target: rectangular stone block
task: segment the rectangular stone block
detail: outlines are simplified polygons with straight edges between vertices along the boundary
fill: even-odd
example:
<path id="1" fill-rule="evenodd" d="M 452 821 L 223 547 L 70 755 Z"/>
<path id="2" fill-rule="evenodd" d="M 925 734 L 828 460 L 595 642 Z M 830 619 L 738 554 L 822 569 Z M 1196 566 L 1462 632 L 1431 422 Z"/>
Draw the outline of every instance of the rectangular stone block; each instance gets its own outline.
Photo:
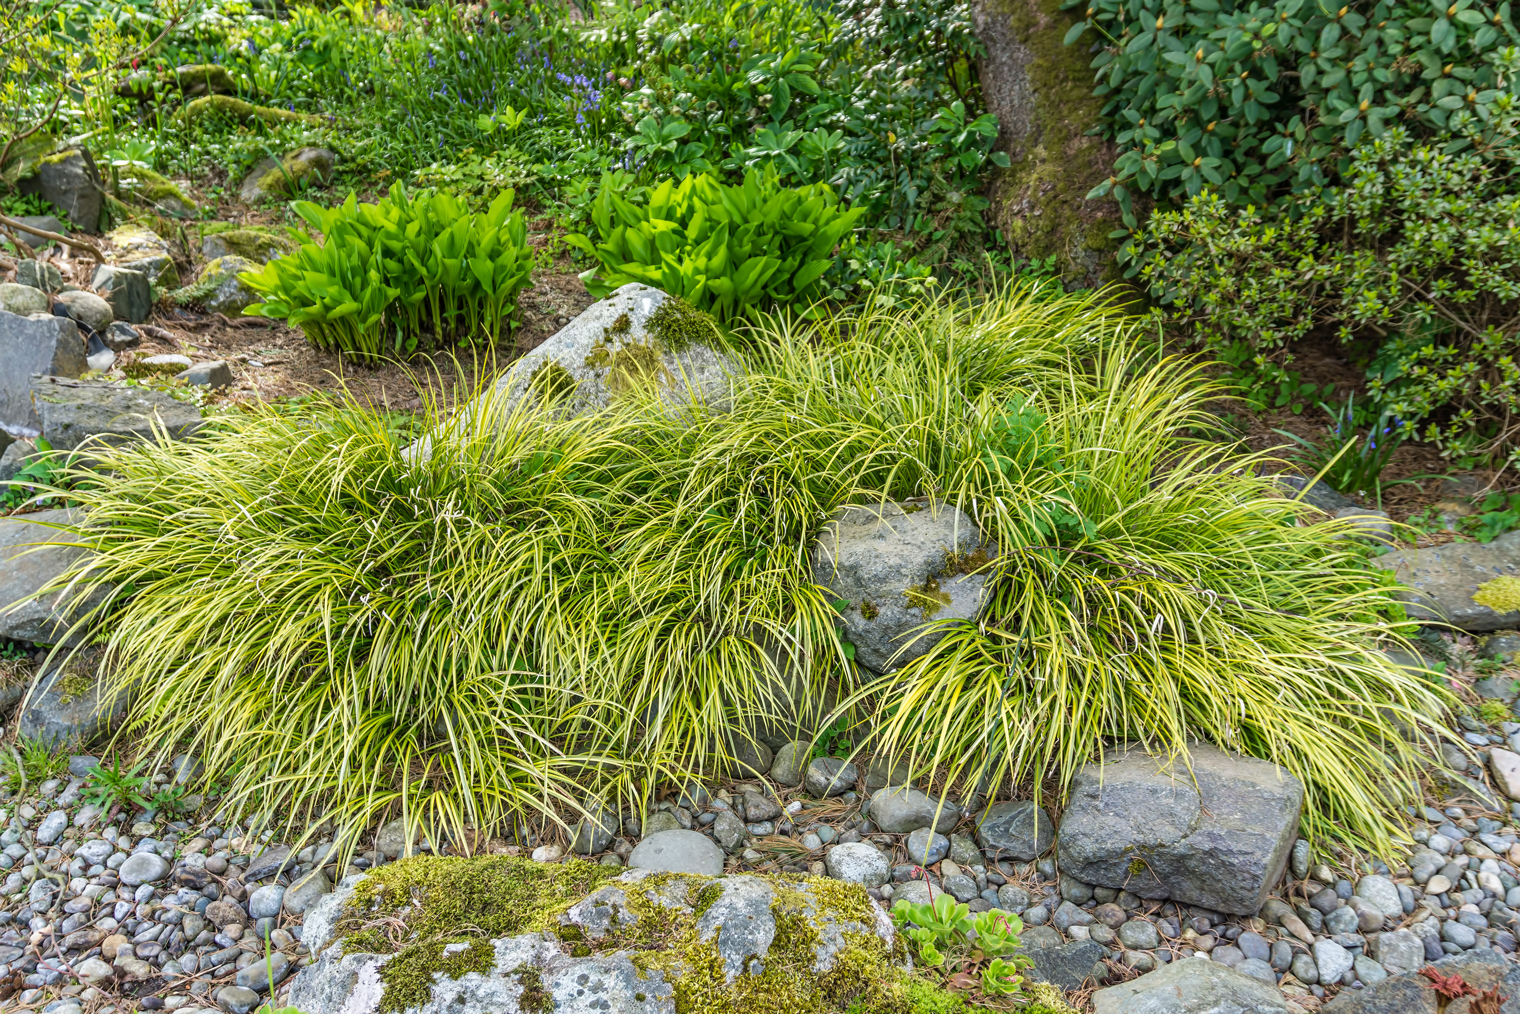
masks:
<path id="1" fill-rule="evenodd" d="M 146 321 L 152 309 L 152 299 L 149 278 L 144 272 L 123 267 L 110 265 L 100 265 L 92 278 L 92 286 L 111 306 L 117 319 L 136 324 Z"/>
<path id="2" fill-rule="evenodd" d="M 164 392 L 99 383 L 89 383 L 48 376 L 34 378 L 32 385 L 33 400 L 40 418 L 42 434 L 55 449 L 71 450 L 92 439 L 115 445 L 154 438 L 155 425 L 174 439 L 185 439 L 199 428 L 202 422 L 199 409 Z"/>
<path id="3" fill-rule="evenodd" d="M 13 435 L 35 436 L 41 430 L 41 420 L 32 403 L 31 380 L 34 375 L 43 374 L 69 378 L 79 376 L 87 369 L 85 345 L 76 323 L 71 319 L 44 314 L 35 314 L 25 317 L 0 310 L 0 425 Z"/>
<path id="4" fill-rule="evenodd" d="M 1222 752 L 1210 745 L 1194 744 L 1187 759 L 1152 756 L 1136 746 L 1108 750 L 1100 763 L 1085 765 L 1074 778 L 1057 838 L 1060 872 L 1084 883 L 1126 890 L 1142 898 L 1171 900 L 1231 914 L 1254 915 L 1284 872 L 1297 831 L 1304 793 L 1301 783 L 1286 770 L 1262 760 Z"/>

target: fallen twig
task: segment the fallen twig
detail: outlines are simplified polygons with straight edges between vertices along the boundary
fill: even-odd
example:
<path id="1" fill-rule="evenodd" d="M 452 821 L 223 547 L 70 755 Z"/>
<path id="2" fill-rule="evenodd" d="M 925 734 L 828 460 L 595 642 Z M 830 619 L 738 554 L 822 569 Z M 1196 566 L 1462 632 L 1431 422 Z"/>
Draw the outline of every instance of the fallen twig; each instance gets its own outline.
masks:
<path id="1" fill-rule="evenodd" d="M 33 227 L 4 215 L 0 213 L 0 224 L 21 231 L 70 246 L 74 248 L 89 251 L 98 263 L 104 264 L 105 260 L 105 255 L 98 246 L 91 242 L 74 238 Z"/>

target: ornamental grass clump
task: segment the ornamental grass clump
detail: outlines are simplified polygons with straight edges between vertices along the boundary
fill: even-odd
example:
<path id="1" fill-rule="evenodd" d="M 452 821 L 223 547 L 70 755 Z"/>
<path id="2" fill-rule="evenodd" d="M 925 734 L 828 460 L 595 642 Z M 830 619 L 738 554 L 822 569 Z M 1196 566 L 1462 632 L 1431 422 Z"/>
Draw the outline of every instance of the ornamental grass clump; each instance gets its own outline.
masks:
<path id="1" fill-rule="evenodd" d="M 1138 739 L 1167 752 L 1198 738 L 1276 760 L 1306 782 L 1308 832 L 1387 846 L 1389 805 L 1412 797 L 1413 745 L 1392 733 L 1390 718 L 1416 729 L 1443 705 L 1430 685 L 1394 666 L 1380 649 L 1397 641 L 1391 592 L 1343 523 L 1302 525 L 1306 510 L 1255 473 L 1258 460 L 1187 435 L 1211 425 L 1206 405 L 1220 394 L 1189 364 L 1156 357 L 1130 320 L 1095 296 L 1048 297 L 1021 287 L 977 307 L 930 302 L 819 326 L 771 319 L 760 325 L 724 412 L 700 404 L 674 415 L 630 392 L 604 411 L 576 418 L 483 398 L 461 416 L 430 410 L 433 453 L 413 461 L 396 429 L 360 405 L 315 406 L 300 414 L 267 410 L 221 419 L 194 441 L 100 449 L 99 482 L 75 493 L 90 519 L 80 536 L 95 552 L 74 576 L 133 586 L 108 626 L 113 686 L 135 689 L 125 733 L 168 752 L 189 749 L 227 779 L 225 807 L 299 821 L 328 815 L 349 836 L 386 811 L 432 827 L 508 830 L 523 815 L 598 799 L 636 802 L 666 777 L 722 765 L 725 747 L 760 727 L 821 729 L 820 701 L 840 696 L 870 717 L 867 748 L 906 756 L 919 773 L 1060 786 L 1109 739 Z M 810 581 L 809 546 L 837 507 L 918 496 L 966 510 L 1001 551 L 986 564 L 988 604 L 979 622 L 929 621 L 948 633 L 923 657 L 884 677 L 854 668 L 837 633 L 833 597 Z M 216 702 L 216 723 L 186 702 Z"/>
<path id="2" fill-rule="evenodd" d="M 319 245 L 308 236 L 296 252 L 239 276 L 265 300 L 246 309 L 246 313 L 284 319 L 300 328 L 317 348 L 342 352 L 368 364 L 423 349 L 492 342 L 516 322 L 518 293 L 529 286 L 533 259 L 521 213 L 512 211 L 513 190 L 501 191 L 483 214 L 472 214 L 453 194 L 431 191 L 409 196 L 399 182 L 376 204 L 359 204 L 353 194 L 340 206 L 328 210 L 310 202 L 295 202 L 295 211 L 324 237 Z"/>

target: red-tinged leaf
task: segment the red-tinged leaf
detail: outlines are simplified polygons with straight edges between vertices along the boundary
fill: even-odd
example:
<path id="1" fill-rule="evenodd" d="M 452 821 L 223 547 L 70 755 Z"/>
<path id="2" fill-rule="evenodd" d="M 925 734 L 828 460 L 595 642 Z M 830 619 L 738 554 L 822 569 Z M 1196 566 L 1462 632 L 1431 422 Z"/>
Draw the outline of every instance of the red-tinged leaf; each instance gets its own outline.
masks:
<path id="1" fill-rule="evenodd" d="M 1431 981 L 1432 987 L 1438 995 L 1448 999 L 1455 999 L 1467 996 L 1475 996 L 1480 995 L 1478 991 L 1466 984 L 1460 974 L 1445 975 L 1439 970 L 1431 966 L 1427 966 L 1418 973 Z"/>
<path id="2" fill-rule="evenodd" d="M 978 987 L 981 983 L 976 977 L 964 972 L 957 972 L 947 976 L 945 983 L 950 989 L 962 991 L 969 991 Z"/>

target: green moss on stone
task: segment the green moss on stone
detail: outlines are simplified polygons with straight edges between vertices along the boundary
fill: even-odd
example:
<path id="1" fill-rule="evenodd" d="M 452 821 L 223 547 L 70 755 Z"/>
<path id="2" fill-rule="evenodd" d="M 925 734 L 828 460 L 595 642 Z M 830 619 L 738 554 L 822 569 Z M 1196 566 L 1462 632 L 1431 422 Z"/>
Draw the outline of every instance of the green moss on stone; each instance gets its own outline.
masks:
<path id="1" fill-rule="evenodd" d="M 255 120 L 261 120 L 267 123 L 294 122 L 317 124 L 322 121 L 317 116 L 269 107 L 259 106 L 228 95 L 208 95 L 193 100 L 181 109 L 177 115 L 180 120 L 187 123 L 211 117 L 221 117 L 245 124 Z"/>
<path id="2" fill-rule="evenodd" d="M 173 182 L 160 174 L 150 169 L 138 166 L 131 169 L 128 174 L 136 183 L 128 187 L 130 194 L 138 199 L 154 204 L 160 204 L 168 200 L 175 200 L 181 202 L 188 208 L 194 208 L 194 202 Z"/>
<path id="3" fill-rule="evenodd" d="M 556 360 L 548 358 L 534 370 L 529 379 L 529 389 L 535 396 L 540 405 L 546 406 L 558 403 L 572 396 L 578 387 L 577 382 L 569 370 Z"/>
<path id="4" fill-rule="evenodd" d="M 338 926 L 348 952 L 396 953 L 380 970 L 385 989 L 379 1009 L 384 1014 L 420 1005 L 427 1001 L 437 971 L 456 978 L 468 971 L 490 968 L 492 947 L 471 947 L 450 956 L 444 953 L 450 944 L 483 942 L 488 939 L 556 928 L 560 913 L 622 871 L 581 860 L 547 865 L 513 857 L 490 857 L 462 860 L 420 855 L 376 869 L 358 884 Z M 399 949 L 391 945 L 392 938 L 403 941 Z M 371 925 L 369 918 L 380 919 L 380 925 Z"/>
<path id="5" fill-rule="evenodd" d="M 670 295 L 650 315 L 646 323 L 646 331 L 663 348 L 672 352 L 680 352 L 694 344 L 716 345 L 722 342 L 722 333 L 715 319 L 710 315 L 696 308 L 680 297 Z"/>
<path id="6" fill-rule="evenodd" d="M 1029 52 L 1025 67 L 1033 97 L 1027 133 L 1008 151 L 1012 166 L 999 172 L 993 184 L 996 219 L 1017 258 L 1042 258 L 1056 254 L 1063 277 L 1090 285 L 1116 276 L 1114 256 L 1119 243 L 1108 234 L 1122 225 L 1116 206 L 1109 200 L 1088 201 L 1085 194 L 1110 175 L 1115 153 L 1108 141 L 1086 133 L 1101 121 L 1102 100 L 1093 94 L 1093 74 L 1086 42 L 1066 47 L 1062 39 L 1077 17 L 1061 9 L 1061 0 L 991 0 L 987 16 L 1006 18 L 1007 35 Z"/>
<path id="7" fill-rule="evenodd" d="M 938 578 L 931 576 L 922 584 L 904 589 L 903 593 L 908 600 L 910 606 L 920 608 L 924 619 L 930 620 L 943 608 L 951 604 L 951 596 L 942 590 Z"/>
<path id="8" fill-rule="evenodd" d="M 223 249 L 219 256 L 234 255 L 263 264 L 273 255 L 293 253 L 296 247 L 295 241 L 266 228 L 250 227 L 227 230 L 215 234 L 216 239 Z"/>

